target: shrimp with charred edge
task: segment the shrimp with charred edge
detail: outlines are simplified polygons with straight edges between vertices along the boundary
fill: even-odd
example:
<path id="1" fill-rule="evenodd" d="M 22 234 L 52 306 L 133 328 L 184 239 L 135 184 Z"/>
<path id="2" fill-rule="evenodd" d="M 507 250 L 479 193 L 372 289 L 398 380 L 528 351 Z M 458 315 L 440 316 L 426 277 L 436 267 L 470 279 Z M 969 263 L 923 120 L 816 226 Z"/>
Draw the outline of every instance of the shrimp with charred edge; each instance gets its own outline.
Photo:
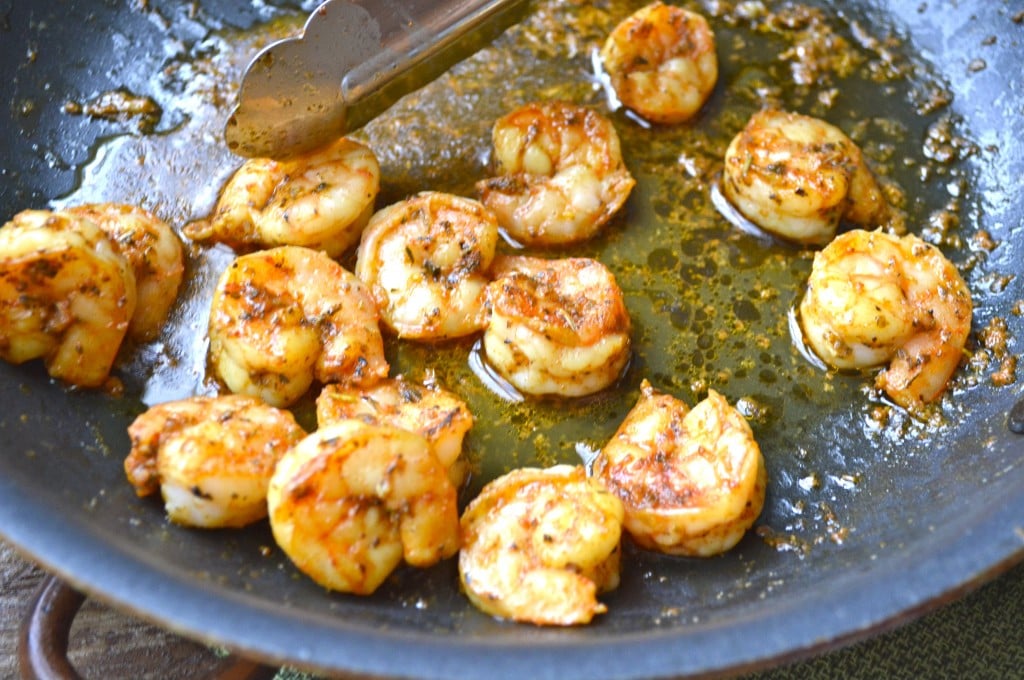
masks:
<path id="1" fill-rule="evenodd" d="M 767 476 L 763 457 L 747 421 L 714 390 L 691 411 L 684 402 L 668 394 L 658 393 L 645 379 L 640 399 L 594 461 L 594 473 L 625 505 L 624 527 L 640 546 L 669 554 L 705 557 L 725 552 L 738 542 L 760 514 L 765 498 Z"/>
<path id="2" fill-rule="evenodd" d="M 838 128 L 817 118 L 774 110 L 764 110 L 752 116 L 745 128 L 733 138 L 726 151 L 722 185 L 723 194 L 743 216 L 764 230 L 791 241 L 812 245 L 824 245 L 834 238 L 841 220 L 867 228 L 886 226 L 895 215 L 858 147 Z"/>
<path id="3" fill-rule="evenodd" d="M 136 309 L 129 325 L 128 335 L 136 340 L 147 341 L 155 339 L 159 334 L 176 299 L 184 274 L 184 254 L 181 241 L 171 227 L 151 213 L 135 206 L 112 203 L 97 203 L 65 208 L 66 213 L 90 220 L 105 232 L 131 267 L 135 278 L 137 297 Z"/>
<path id="4" fill-rule="evenodd" d="M 693 117 L 701 108 L 714 88 L 718 77 L 718 63 L 714 33 L 704 17 L 692 11 L 659 2 L 655 2 L 637 11 L 619 24 L 608 37 L 600 53 L 606 72 L 621 103 L 649 122 L 665 124 L 681 123 Z"/>
<path id="5" fill-rule="evenodd" d="M 267 516 L 266 496 L 271 476 L 280 457 L 306 435 L 289 412 L 266 405 L 256 398 L 242 395 L 224 395 L 215 397 L 200 396 L 156 405 L 137 417 L 127 430 L 133 447 L 124 464 L 126 475 L 140 497 L 160 491 L 169 518 L 179 525 L 204 528 L 242 527 Z"/>
<path id="6" fill-rule="evenodd" d="M 367 146 L 346 137 L 326 147 L 286 160 L 259 158 L 247 160 L 224 185 L 213 216 L 187 225 L 184 230 L 186 236 L 196 241 L 224 243 L 235 249 L 247 250 L 288 245 L 302 246 L 324 251 L 333 257 L 339 256 L 358 242 L 362 230 L 374 210 L 374 203 L 380 188 L 380 169 L 376 156 Z"/>
<path id="7" fill-rule="evenodd" d="M 389 368 L 384 352 L 376 305 L 365 286 L 355 276 L 322 252 L 289 245 L 237 257 L 220 277 L 213 296 L 209 325 L 211 363 L 214 371 L 232 392 L 254 395 L 275 406 L 286 407 L 303 395 L 314 381 L 368 386 L 387 376 Z"/>
<path id="8" fill-rule="evenodd" d="M 467 405 L 459 396 L 439 386 L 431 376 L 421 385 L 401 376 L 364 388 L 344 387 L 336 384 L 326 385 L 316 400 L 317 423 L 320 428 L 341 420 L 354 419 L 370 424 L 389 425 L 414 432 L 426 438 L 438 459 L 449 471 L 449 477 L 456 489 L 461 486 L 468 472 L 467 462 L 462 456 L 464 438 L 473 425 L 473 417 Z"/>
<path id="9" fill-rule="evenodd" d="M 369 288 L 381 311 L 383 323 L 402 338 L 429 341 L 462 337 L 480 331 L 484 323 L 484 290 L 490 279 L 489 271 L 498 241 L 498 224 L 494 215 L 477 201 L 441 192 L 424 192 L 385 208 L 373 215 L 363 234 L 357 253 L 355 273 Z"/>
<path id="10" fill-rule="evenodd" d="M 799 304 L 799 318 L 804 341 L 827 365 L 840 369 L 865 369 L 889 363 L 878 375 L 875 383 L 898 404 L 912 412 L 939 398 L 960 362 L 971 327 L 973 306 L 969 289 L 953 264 L 935 247 L 912 235 L 898 237 L 879 231 L 854 230 L 841 235 L 815 256 L 805 295 Z"/>
<path id="11" fill-rule="evenodd" d="M 519 256 L 499 256 L 495 262 L 495 279 L 488 287 L 490 319 L 482 339 L 487 362 L 520 392 L 533 395 L 583 396 L 597 392 L 611 385 L 621 376 L 631 356 L 631 324 L 622 293 L 612 273 L 598 261 L 587 258 L 547 259 Z"/>
<path id="12" fill-rule="evenodd" d="M 459 556 L 459 573 L 464 592 L 477 608 L 496 617 L 541 625 L 573 625 L 589 623 L 595 615 L 604 613 L 608 608 L 597 600 L 597 594 L 617 588 L 620 577 L 622 503 L 595 480 L 588 477 L 581 466 L 561 465 L 546 469 L 520 468 L 490 482 L 466 509 L 461 518 L 463 546 Z"/>
<path id="13" fill-rule="evenodd" d="M 610 120 L 592 109 L 561 101 L 527 104 L 500 118 L 492 128 L 493 158 L 497 176 L 477 183 L 477 188 L 483 204 L 495 213 L 500 224 L 512 239 L 525 245 L 565 245 L 590 238 L 622 208 L 636 183 L 623 162 L 618 134 Z"/>
<path id="14" fill-rule="evenodd" d="M 106 233 L 89 218 L 62 212 L 27 210 L 18 214 L 0 229 L 0 358 L 15 364 L 41 358 L 51 376 L 73 386 L 95 388 L 105 384 L 136 310 L 136 280 L 130 266 Z"/>
<path id="15" fill-rule="evenodd" d="M 447 471 L 423 436 L 394 427 L 345 419 L 314 432 L 285 454 L 276 468 L 268 492 L 270 524 L 276 542 L 302 572 L 327 589 L 364 595 L 373 593 L 403 560 L 414 567 L 427 567 L 455 554 L 459 548 L 459 521 L 455 488 L 450 484 Z"/>

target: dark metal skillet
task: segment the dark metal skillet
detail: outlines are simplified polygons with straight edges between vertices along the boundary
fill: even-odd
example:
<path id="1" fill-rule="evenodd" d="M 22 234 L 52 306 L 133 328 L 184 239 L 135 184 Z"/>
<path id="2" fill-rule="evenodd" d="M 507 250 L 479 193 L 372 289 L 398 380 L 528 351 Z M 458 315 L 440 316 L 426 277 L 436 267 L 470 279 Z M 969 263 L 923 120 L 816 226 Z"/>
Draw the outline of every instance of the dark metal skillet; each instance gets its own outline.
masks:
<path id="1" fill-rule="evenodd" d="M 837 403 L 818 395 L 786 392 L 797 416 L 784 427 L 770 418 L 755 422 L 774 480 L 762 526 L 814 538 L 847 528 L 843 543 L 773 543 L 753 534 L 730 556 L 709 563 L 657 558 L 629 549 L 623 587 L 607 599 L 611 614 L 586 629 L 546 630 L 496 623 L 471 610 L 456 588 L 451 564 L 424 573 L 404 571 L 375 598 L 330 596 L 300 577 L 274 552 L 265 528 L 227 534 L 187 532 L 167 525 L 158 506 L 137 500 L 120 476 L 127 423 L 138 410 L 144 378 L 125 375 L 126 397 L 68 392 L 50 383 L 39 366 L 2 366 L 0 370 L 0 534 L 79 589 L 173 629 L 229 647 L 253 658 L 329 671 L 408 676 L 652 677 L 701 674 L 767 665 L 865 636 L 906 620 L 994 576 L 1024 557 L 1024 440 L 1008 428 L 1009 413 L 1021 398 L 1021 385 L 962 384 L 956 397 L 970 406 L 956 410 L 938 437 L 906 425 L 923 440 L 896 444 L 865 433 L 861 393 L 849 386 Z M 151 91 L 168 46 L 164 27 L 185 45 L 199 43 L 212 23 L 243 26 L 266 17 L 245 2 L 206 3 L 195 13 L 171 3 L 135 9 L 107 4 L 2 5 L 0 56 L 12 75 L 2 84 L 6 125 L 0 204 L 4 217 L 69 193 L 102 135 L 123 129 L 61 112 L 67 92 L 85 98 L 121 85 L 137 93 Z M 972 291 L 984 287 L 974 327 L 985 328 L 994 317 L 1005 318 L 1011 339 L 1024 336 L 1022 316 L 1010 310 L 1024 295 L 1019 233 L 1024 207 L 1012 188 L 1024 171 L 1024 154 L 1010 124 L 1024 105 L 1015 79 L 1022 29 L 1004 5 L 936 9 L 849 7 L 906 26 L 915 47 L 936 64 L 955 96 L 954 110 L 980 144 L 969 164 L 978 225 L 1000 243 L 971 273 Z M 644 265 L 679 277 L 724 276 L 706 251 L 673 253 L 644 254 Z M 642 351 L 627 383 L 645 373 L 668 382 L 655 351 Z M 632 202 L 629 225 L 660 218 L 643 191 Z M 687 308 L 665 309 L 685 336 Z M 613 421 L 618 405 L 590 404 L 583 416 L 602 411 Z M 803 500 L 806 531 L 799 527 L 791 505 Z M 137 37 L 130 50 L 118 51 L 121 33 Z M 754 391 L 734 375 L 735 398 Z M 654 332 L 646 315 L 637 337 Z"/>

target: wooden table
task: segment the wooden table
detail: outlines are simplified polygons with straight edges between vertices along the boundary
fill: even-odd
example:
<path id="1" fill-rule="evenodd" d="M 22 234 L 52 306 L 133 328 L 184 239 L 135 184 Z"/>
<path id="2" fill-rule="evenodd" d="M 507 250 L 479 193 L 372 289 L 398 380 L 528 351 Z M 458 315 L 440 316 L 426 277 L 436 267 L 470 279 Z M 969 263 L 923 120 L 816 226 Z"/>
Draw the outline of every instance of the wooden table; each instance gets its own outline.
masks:
<path id="1" fill-rule="evenodd" d="M 201 677 L 216 665 L 218 657 L 206 647 L 111 609 L 93 600 L 86 600 L 71 631 L 69 659 L 80 674 L 88 680 L 96 678 L 183 680 Z M 7 544 L 0 542 L 0 678 L 9 679 L 18 677 L 17 643 L 20 626 L 35 594 L 47 573 L 26 561 Z"/>
<path id="2" fill-rule="evenodd" d="M 1024 563 L 969 596 L 896 631 L 811 660 L 748 676 L 747 680 L 809 680 L 841 677 L 848 680 L 896 677 L 945 677 L 1000 680 L 1024 677 Z M 71 632 L 69 659 L 85 680 L 112 678 L 139 680 L 184 680 L 202 677 L 217 665 L 218 658 L 210 649 L 88 599 L 77 616 Z M 46 573 L 22 559 L 14 549 L 0 541 L 0 679 L 17 678 L 19 673 L 17 657 L 18 634 L 24 615 Z M 279 680 L 303 676 L 286 670 L 279 673 Z"/>

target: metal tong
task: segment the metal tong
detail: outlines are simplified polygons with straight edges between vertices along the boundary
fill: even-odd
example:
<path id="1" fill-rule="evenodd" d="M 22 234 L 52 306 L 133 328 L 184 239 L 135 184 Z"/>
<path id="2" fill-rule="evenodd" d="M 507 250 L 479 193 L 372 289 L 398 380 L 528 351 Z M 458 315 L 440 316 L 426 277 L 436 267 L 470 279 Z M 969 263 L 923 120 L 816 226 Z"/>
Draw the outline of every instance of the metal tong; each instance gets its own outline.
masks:
<path id="1" fill-rule="evenodd" d="M 312 12 L 301 35 L 274 43 L 258 54 L 248 66 L 239 91 L 238 102 L 225 127 L 225 138 L 230 150 L 241 156 L 283 158 L 321 147 L 367 123 L 405 95 L 429 83 L 459 61 L 477 52 L 525 14 L 527 0 L 327 0 Z"/>

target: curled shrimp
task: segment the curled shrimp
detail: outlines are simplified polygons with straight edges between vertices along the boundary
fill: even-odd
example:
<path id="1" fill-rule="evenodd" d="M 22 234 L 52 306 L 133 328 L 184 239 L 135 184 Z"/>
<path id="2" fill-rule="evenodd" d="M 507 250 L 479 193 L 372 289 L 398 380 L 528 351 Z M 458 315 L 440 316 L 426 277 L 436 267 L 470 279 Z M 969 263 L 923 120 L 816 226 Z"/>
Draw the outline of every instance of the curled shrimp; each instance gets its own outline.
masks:
<path id="1" fill-rule="evenodd" d="M 270 523 L 276 542 L 302 572 L 327 589 L 360 594 L 372 594 L 402 561 L 423 568 L 455 554 L 459 547 L 459 523 L 456 492 L 448 479 L 445 466 L 440 463 L 423 437 L 406 430 L 345 419 L 314 432 L 285 454 L 276 468 L 268 492 Z"/>
<path id="2" fill-rule="evenodd" d="M 97 203 L 65 208 L 67 213 L 93 221 L 105 232 L 131 267 L 135 278 L 137 297 L 136 310 L 129 324 L 128 335 L 137 340 L 146 341 L 154 339 L 159 333 L 177 297 L 184 273 L 184 255 L 181 241 L 171 227 L 151 213 L 138 207 L 112 203 Z"/>
<path id="3" fill-rule="evenodd" d="M 376 305 L 363 284 L 352 274 L 322 252 L 295 246 L 284 246 L 237 257 L 219 279 L 213 298 L 209 323 L 211 365 L 215 373 L 232 392 L 257 396 L 273 406 L 287 407 L 305 393 L 315 379 L 323 383 L 336 382 L 354 385 L 369 385 L 387 376 L 389 366 L 385 358 Z"/>
<path id="4" fill-rule="evenodd" d="M 594 393 L 612 384 L 620 377 L 631 356 L 631 324 L 622 293 L 612 273 L 600 262 L 585 257 L 553 260 L 521 256 L 501 256 L 495 259 L 495 279 L 488 287 L 490 318 L 483 337 L 483 345 L 488 363 L 517 389 L 526 394 L 541 395 L 581 396 Z"/>
<path id="5" fill-rule="evenodd" d="M 763 110 L 754 115 L 743 130 L 732 140 L 726 152 L 722 187 L 724 195 L 743 216 L 766 231 L 796 242 L 817 245 L 828 243 L 835 235 L 842 220 L 868 228 L 882 226 L 891 216 L 889 205 L 857 146 L 837 127 L 813 117 L 773 110 Z"/>
<path id="6" fill-rule="evenodd" d="M 545 469 L 520 468 L 488 483 L 462 514 L 463 546 L 459 556 L 459 573 L 464 592 L 476 607 L 492 616 L 541 625 L 572 625 L 589 623 L 595 615 L 606 612 L 608 608 L 597 600 L 598 593 L 614 590 L 619 584 L 623 504 L 597 481 L 588 477 L 581 466 L 560 465 Z"/>
<path id="7" fill-rule="evenodd" d="M 185 235 L 196 241 L 222 242 L 234 248 L 246 249 L 293 245 L 322 250 L 333 257 L 339 256 L 358 241 L 361 232 L 373 211 L 380 184 L 380 169 L 376 156 L 367 146 L 346 137 L 328 146 L 287 160 L 259 158 L 246 161 L 229 180 L 222 190 L 214 214 L 208 219 L 191 223 L 184 228 Z"/>
<path id="8" fill-rule="evenodd" d="M 862 369 L 890 363 L 877 377 L 876 384 L 901 406 L 913 412 L 940 396 L 959 364 L 971 326 L 973 309 L 970 291 L 957 270 L 937 248 L 912 235 L 898 237 L 879 231 L 853 230 L 842 234 L 816 255 L 798 314 L 805 342 L 826 364 L 839 369 Z"/>
<path id="9" fill-rule="evenodd" d="M 738 542 L 760 514 L 765 499 L 767 476 L 761 451 L 745 418 L 714 390 L 691 410 L 680 399 L 656 391 L 645 379 L 640 399 L 594 461 L 594 473 L 625 505 L 624 527 L 639 546 L 669 554 L 708 557 L 728 550 Z"/>
<path id="10" fill-rule="evenodd" d="M 468 471 L 465 460 L 461 456 L 465 436 L 473 426 L 473 417 L 466 403 L 455 394 L 441 387 L 431 379 L 422 385 L 400 376 L 392 379 L 387 379 L 365 388 L 345 387 L 335 384 L 325 386 L 316 400 L 317 423 L 320 428 L 341 420 L 356 419 L 370 424 L 389 425 L 420 434 L 429 442 L 434 453 L 442 464 L 449 470 L 449 478 L 456 487 L 460 487 Z"/>
<path id="11" fill-rule="evenodd" d="M 648 121 L 665 124 L 684 122 L 694 116 L 701 108 L 714 88 L 718 77 L 718 64 L 714 34 L 706 19 L 700 14 L 660 2 L 655 2 L 640 9 L 616 26 L 607 39 L 600 53 L 606 72 L 621 103 Z"/>
<path id="12" fill-rule="evenodd" d="M 252 397 L 241 395 L 225 395 L 214 397 L 195 397 L 156 405 L 139 415 L 128 428 L 132 448 L 124 463 L 125 473 L 141 498 L 160 491 L 169 519 L 185 526 L 207 528 L 241 527 L 267 516 L 266 496 L 272 473 L 280 457 L 306 435 L 290 412 L 271 407 Z"/>
<path id="13" fill-rule="evenodd" d="M 498 238 L 498 224 L 493 214 L 474 200 L 439 192 L 424 192 L 385 208 L 373 215 L 363 234 L 357 253 L 356 274 L 369 288 L 378 304 L 384 323 L 400 337 L 421 340 L 436 340 L 461 337 L 482 330 L 485 316 L 483 308 L 484 290 L 489 280 L 489 268 L 494 257 Z"/>
<path id="14" fill-rule="evenodd" d="M 497 176 L 477 183 L 477 188 L 483 204 L 495 213 L 500 224 L 513 239 L 528 245 L 562 245 L 591 238 L 625 203 L 635 183 L 622 158 L 618 135 L 611 121 L 594 110 L 561 101 L 527 104 L 501 118 L 493 126 L 492 137 Z"/>
<path id="15" fill-rule="evenodd" d="M 41 358 L 51 376 L 71 385 L 90 388 L 102 386 L 107 380 L 136 308 L 136 288 L 134 275 L 115 245 L 102 229 L 89 219 L 62 212 L 27 210 L 18 214 L 0 229 L 0 358 L 16 364 Z"/>

